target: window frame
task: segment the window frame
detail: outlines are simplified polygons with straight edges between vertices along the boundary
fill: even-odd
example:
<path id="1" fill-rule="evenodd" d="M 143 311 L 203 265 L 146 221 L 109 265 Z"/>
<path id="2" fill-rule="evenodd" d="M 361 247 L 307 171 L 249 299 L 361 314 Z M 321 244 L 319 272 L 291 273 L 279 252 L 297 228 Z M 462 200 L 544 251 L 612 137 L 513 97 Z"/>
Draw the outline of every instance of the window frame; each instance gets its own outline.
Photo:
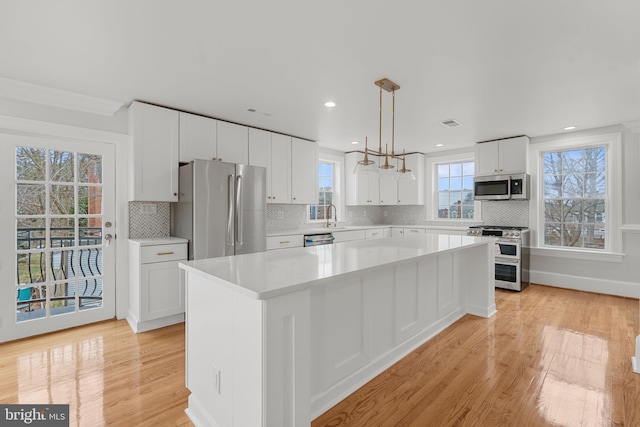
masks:
<path id="1" fill-rule="evenodd" d="M 332 163 L 334 166 L 333 171 L 334 175 L 333 179 L 334 181 L 333 185 L 334 189 L 332 200 L 336 208 L 336 215 L 341 222 L 345 219 L 339 215 L 343 212 L 344 203 L 343 196 L 344 192 L 342 191 L 344 171 L 344 159 L 339 156 L 327 153 L 319 152 L 318 159 L 318 167 L 316 171 L 316 181 L 319 185 L 319 163 Z M 327 219 L 310 219 L 310 210 L 312 206 L 323 206 L 319 204 L 310 204 L 306 205 L 305 216 L 306 223 L 325 223 Z M 318 184 L 318 194 L 320 192 Z"/>
<path id="2" fill-rule="evenodd" d="M 621 230 L 622 220 L 622 180 L 621 133 L 608 133 L 598 135 L 583 135 L 561 136 L 542 142 L 531 144 L 530 168 L 531 176 L 530 230 L 532 254 L 584 259 L 621 261 L 622 234 Z M 605 172 L 606 177 L 605 215 L 607 219 L 605 223 L 605 248 L 601 249 L 561 246 L 548 246 L 544 244 L 544 196 L 543 192 L 544 178 L 544 153 L 598 147 L 604 146 L 606 150 Z"/>
<path id="3" fill-rule="evenodd" d="M 466 152 L 441 156 L 431 157 L 427 157 L 426 170 L 426 182 L 427 200 L 426 207 L 427 221 L 434 221 L 452 224 L 459 223 L 473 223 L 482 221 L 481 214 L 481 203 L 478 201 L 474 201 L 474 218 L 438 218 L 439 203 L 438 196 L 438 165 L 457 163 L 474 162 L 474 172 L 476 162 L 475 155 L 475 151 L 471 152 Z"/>

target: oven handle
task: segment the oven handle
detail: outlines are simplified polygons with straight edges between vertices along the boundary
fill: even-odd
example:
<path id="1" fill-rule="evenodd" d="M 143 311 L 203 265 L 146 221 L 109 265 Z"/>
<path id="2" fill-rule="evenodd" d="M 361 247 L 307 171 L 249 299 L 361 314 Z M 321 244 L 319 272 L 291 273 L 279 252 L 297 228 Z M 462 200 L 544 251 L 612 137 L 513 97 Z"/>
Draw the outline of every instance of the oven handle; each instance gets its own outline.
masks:
<path id="1" fill-rule="evenodd" d="M 509 176 L 508 181 L 508 199 L 511 200 L 512 198 L 511 190 L 511 186 L 512 176 Z"/>

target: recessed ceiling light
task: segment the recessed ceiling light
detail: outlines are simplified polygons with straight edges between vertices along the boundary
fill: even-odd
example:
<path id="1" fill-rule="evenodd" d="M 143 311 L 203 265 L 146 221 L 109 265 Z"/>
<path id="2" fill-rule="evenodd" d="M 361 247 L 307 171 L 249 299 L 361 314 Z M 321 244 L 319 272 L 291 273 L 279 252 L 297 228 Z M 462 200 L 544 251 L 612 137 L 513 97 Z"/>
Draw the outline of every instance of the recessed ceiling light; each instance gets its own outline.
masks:
<path id="1" fill-rule="evenodd" d="M 355 145 L 359 144 L 359 141 L 351 141 L 351 144 Z"/>
<path id="2" fill-rule="evenodd" d="M 434 146 L 439 147 L 441 147 L 445 145 L 441 143 L 440 143 L 439 143 Z"/>
<path id="3" fill-rule="evenodd" d="M 328 101 L 323 104 L 327 107 L 335 107 L 336 105 L 336 103 L 332 101 Z"/>
<path id="4" fill-rule="evenodd" d="M 568 126 L 563 129 L 565 130 L 572 130 L 576 129 L 576 126 Z"/>

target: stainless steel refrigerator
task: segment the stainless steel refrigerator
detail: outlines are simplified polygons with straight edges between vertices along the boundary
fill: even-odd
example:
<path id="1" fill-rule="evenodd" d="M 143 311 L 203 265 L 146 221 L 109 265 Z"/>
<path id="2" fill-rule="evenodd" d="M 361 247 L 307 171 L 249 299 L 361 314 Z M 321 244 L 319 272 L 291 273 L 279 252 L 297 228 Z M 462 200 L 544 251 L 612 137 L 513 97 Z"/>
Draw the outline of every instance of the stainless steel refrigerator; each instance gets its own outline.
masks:
<path id="1" fill-rule="evenodd" d="M 194 260 L 266 251 L 266 168 L 260 167 L 204 160 L 195 160 L 179 167 L 179 202 L 173 205 L 173 236 L 189 239 L 189 259 Z"/>

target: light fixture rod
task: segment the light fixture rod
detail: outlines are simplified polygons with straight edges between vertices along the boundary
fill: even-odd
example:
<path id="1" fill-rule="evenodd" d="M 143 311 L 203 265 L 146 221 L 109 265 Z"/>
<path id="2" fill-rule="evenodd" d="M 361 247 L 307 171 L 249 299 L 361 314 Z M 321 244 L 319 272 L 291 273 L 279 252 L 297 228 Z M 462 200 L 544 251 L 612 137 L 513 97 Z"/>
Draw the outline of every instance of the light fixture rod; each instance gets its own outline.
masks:
<path id="1" fill-rule="evenodd" d="M 395 145 L 394 141 L 395 133 L 395 88 L 392 92 L 392 147 L 391 154 L 392 158 L 395 157 Z"/>
<path id="2" fill-rule="evenodd" d="M 379 146 L 378 151 L 380 155 L 382 152 L 382 87 L 381 85 L 379 92 Z"/>

